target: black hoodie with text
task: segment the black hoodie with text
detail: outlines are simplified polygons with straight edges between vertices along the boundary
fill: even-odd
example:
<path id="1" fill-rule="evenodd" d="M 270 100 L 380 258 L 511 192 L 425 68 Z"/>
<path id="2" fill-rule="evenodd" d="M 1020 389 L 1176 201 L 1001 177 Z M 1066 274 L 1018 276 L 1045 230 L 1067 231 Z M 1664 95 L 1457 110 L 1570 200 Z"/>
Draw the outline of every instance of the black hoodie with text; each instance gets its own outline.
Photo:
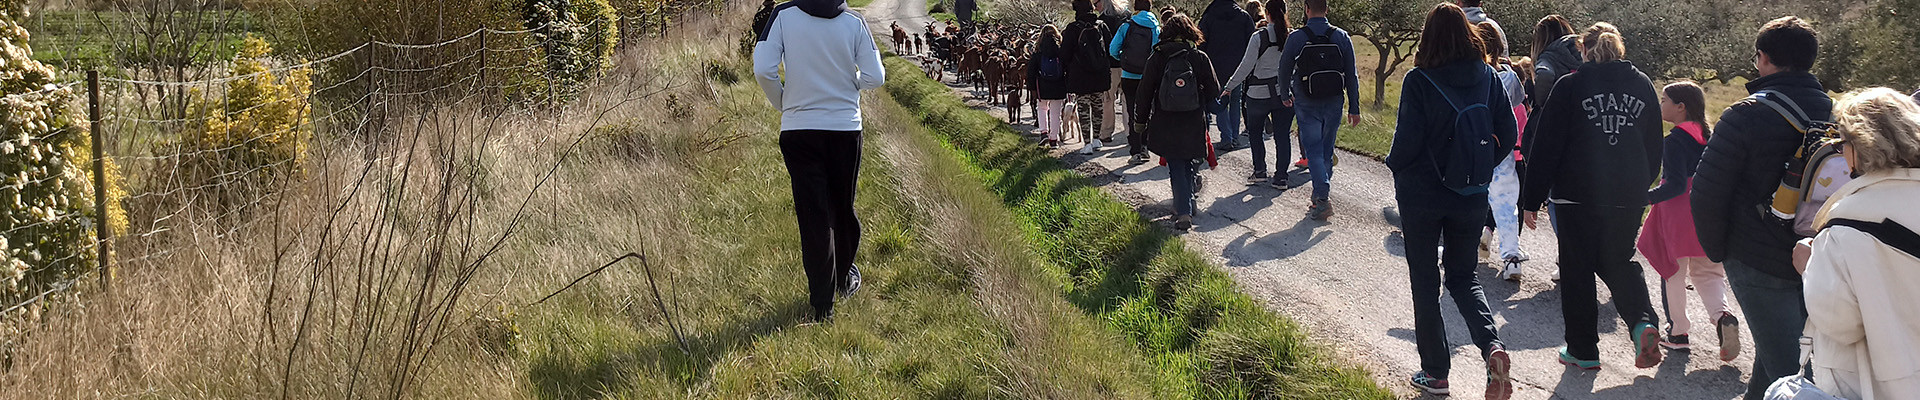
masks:
<path id="1" fill-rule="evenodd" d="M 1661 161 L 1664 126 L 1660 117 L 1659 98 L 1650 80 L 1629 61 L 1581 64 L 1575 73 L 1561 77 L 1537 112 L 1538 130 L 1526 138 L 1529 148 L 1529 170 L 1522 183 L 1521 206 L 1527 211 L 1536 211 L 1549 199 L 1557 204 L 1628 208 L 1646 207 L 1649 203 L 1645 192 L 1657 180 Z"/>

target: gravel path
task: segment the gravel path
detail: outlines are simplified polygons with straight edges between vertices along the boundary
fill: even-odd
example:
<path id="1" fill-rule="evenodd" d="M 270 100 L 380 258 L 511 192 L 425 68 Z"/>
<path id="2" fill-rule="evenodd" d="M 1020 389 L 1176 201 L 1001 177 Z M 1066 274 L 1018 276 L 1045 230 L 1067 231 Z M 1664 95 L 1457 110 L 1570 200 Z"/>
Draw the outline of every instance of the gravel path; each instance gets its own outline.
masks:
<path id="1" fill-rule="evenodd" d="M 1332 200 L 1338 214 L 1326 223 L 1304 219 L 1310 195 L 1304 170 L 1292 170 L 1295 188 L 1283 192 L 1266 186 L 1248 187 L 1243 183 L 1252 170 L 1251 153 L 1243 149 L 1222 155 L 1219 169 L 1202 172 L 1207 183 L 1201 192 L 1195 228 L 1182 238 L 1229 271 L 1245 292 L 1307 326 L 1315 338 L 1336 348 L 1342 357 L 1369 367 L 1378 381 L 1409 399 L 1419 394 L 1403 382 L 1420 367 L 1413 342 L 1410 290 L 1390 172 L 1381 162 L 1343 150 L 1332 183 Z M 1518 399 L 1731 399 L 1741 396 L 1751 363 L 1751 339 L 1741 346 L 1749 351 L 1731 363 L 1720 363 L 1712 326 L 1697 299 L 1690 300 L 1695 352 L 1669 352 L 1668 361 L 1655 369 L 1634 369 L 1630 338 L 1601 285 L 1602 371 L 1592 372 L 1565 368 L 1556 361 L 1562 333 L 1559 290 L 1548 278 L 1558 256 L 1551 231 L 1523 231 L 1521 247 L 1532 258 L 1520 283 L 1496 280 L 1491 266 L 1478 269 L 1502 337 L 1513 357 Z M 1171 202 L 1165 167 L 1127 166 L 1125 145 L 1110 146 L 1091 156 L 1067 152 L 1079 143 L 1070 143 L 1056 152 L 1068 166 L 1085 175 L 1150 218 L 1170 226 Z M 1452 383 L 1460 399 L 1476 399 L 1484 389 L 1484 368 L 1450 300 L 1443 296 L 1442 311 L 1454 349 Z M 881 30 L 892 20 L 915 21 L 915 11 L 924 19 L 924 4 L 914 0 L 876 0 L 867 9 L 871 23 Z M 984 105 L 974 94 L 956 86 L 955 92 L 977 107 L 1005 119 L 1004 110 Z M 1658 296 L 1658 275 L 1647 271 L 1647 282 Z M 1030 117 L 1019 127 L 1032 130 Z"/>

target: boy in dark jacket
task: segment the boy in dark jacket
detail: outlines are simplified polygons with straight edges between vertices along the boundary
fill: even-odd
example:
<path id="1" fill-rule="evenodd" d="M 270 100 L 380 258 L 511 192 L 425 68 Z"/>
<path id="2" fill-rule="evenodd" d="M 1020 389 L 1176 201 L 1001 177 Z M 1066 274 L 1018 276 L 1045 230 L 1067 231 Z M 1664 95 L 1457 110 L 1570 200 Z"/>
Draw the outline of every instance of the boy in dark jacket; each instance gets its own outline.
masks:
<path id="1" fill-rule="evenodd" d="M 1191 228 L 1193 214 L 1196 208 L 1198 164 L 1203 159 L 1211 160 L 1206 118 L 1208 106 L 1221 90 L 1208 55 L 1196 49 L 1196 42 L 1202 41 L 1191 19 L 1182 13 L 1167 21 L 1165 41 L 1155 47 L 1141 78 L 1137 92 L 1128 102 L 1133 108 L 1135 130 L 1145 133 L 1150 151 L 1163 157 L 1168 167 L 1175 212 L 1175 228 L 1183 231 Z M 1169 106 L 1160 104 L 1162 87 L 1197 85 L 1197 91 L 1190 92 L 1197 98 L 1185 99 L 1202 105 L 1190 111 L 1168 111 Z M 1191 66 L 1193 82 L 1163 82 L 1171 60 L 1177 57 Z"/>
<path id="2" fill-rule="evenodd" d="M 1608 285 L 1620 316 L 1631 330 L 1638 368 L 1650 368 L 1661 363 L 1659 322 L 1640 266 L 1632 262 L 1643 215 L 1649 203 L 1645 192 L 1658 178 L 1663 139 L 1658 96 L 1649 79 L 1625 59 L 1624 40 L 1611 25 L 1603 22 L 1588 29 L 1580 38 L 1586 63 L 1559 80 L 1538 112 L 1538 133 L 1526 138 L 1531 147 L 1529 172 L 1522 185 L 1523 220 L 1531 227 L 1543 202 L 1552 201 L 1559 209 L 1559 258 L 1566 346 L 1560 353 L 1561 363 L 1583 369 L 1599 369 L 1597 277 Z"/>
<path id="3" fill-rule="evenodd" d="M 1199 45 L 1199 49 L 1209 55 L 1211 59 L 1218 60 L 1214 65 L 1215 77 L 1230 76 L 1237 68 L 1255 29 L 1254 19 L 1234 0 L 1213 0 L 1206 9 L 1199 22 L 1199 26 L 1202 36 L 1209 39 Z M 1239 95 L 1229 95 L 1223 101 L 1225 108 L 1219 112 L 1212 114 L 1219 130 L 1222 152 L 1249 146 L 1249 142 L 1242 134 L 1240 128 L 1241 100 Z"/>
<path id="4" fill-rule="evenodd" d="M 1798 372 L 1798 339 L 1803 331 L 1806 311 L 1800 275 L 1791 264 L 1791 250 L 1800 238 L 1789 226 L 1764 221 L 1761 209 L 1780 184 L 1784 165 L 1805 137 L 1780 114 L 1766 105 L 1744 100 L 1725 110 L 1713 131 L 1697 171 L 1691 200 L 1696 230 L 1707 257 L 1724 265 L 1729 283 L 1744 314 L 1754 341 L 1755 361 L 1746 399 L 1759 400 L 1773 381 Z M 1771 21 L 1761 29 L 1756 40 L 1755 65 L 1761 77 L 1746 84 L 1749 92 L 1772 91 L 1783 95 L 1814 120 L 1830 120 L 1832 103 L 1818 79 L 1809 72 L 1818 55 L 1817 33 L 1804 20 L 1791 16 Z"/>

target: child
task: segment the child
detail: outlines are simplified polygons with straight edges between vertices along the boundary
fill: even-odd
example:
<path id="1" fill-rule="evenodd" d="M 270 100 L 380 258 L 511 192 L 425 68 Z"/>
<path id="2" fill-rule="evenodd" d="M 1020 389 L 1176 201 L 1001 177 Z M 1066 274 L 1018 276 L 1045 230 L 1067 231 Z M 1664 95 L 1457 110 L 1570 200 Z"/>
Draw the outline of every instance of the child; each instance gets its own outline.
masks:
<path id="1" fill-rule="evenodd" d="M 1497 278 L 1518 282 L 1524 272 L 1521 263 L 1529 259 L 1520 249 L 1518 242 L 1520 230 L 1518 202 L 1520 183 L 1516 169 L 1514 155 L 1502 159 L 1495 169 L 1488 196 L 1491 213 L 1489 223 L 1491 231 L 1483 235 L 1481 243 L 1482 259 L 1486 259 L 1489 251 L 1488 239 L 1497 235 L 1502 266 Z M 1506 56 L 1508 50 L 1503 45 L 1505 41 L 1497 25 L 1490 20 L 1478 22 L 1476 29 L 1485 47 L 1488 64 L 1495 69 L 1501 91 L 1508 99 L 1509 108 L 1495 112 L 1510 111 L 1514 113 L 1517 126 L 1525 126 L 1524 103 L 1526 94 L 1520 75 L 1515 71 Z"/>
<path id="2" fill-rule="evenodd" d="M 1662 120 L 1676 125 L 1664 140 L 1662 179 L 1660 185 L 1648 192 L 1649 202 L 1653 204 L 1637 247 L 1663 279 L 1663 292 L 1670 323 L 1667 337 L 1659 344 L 1670 350 L 1690 349 L 1689 335 L 1691 324 L 1687 312 L 1686 290 L 1690 283 L 1694 287 L 1709 313 L 1714 316 L 1721 344 L 1719 356 L 1722 361 L 1730 361 L 1741 352 L 1736 319 L 1730 312 L 1724 294 L 1727 290 L 1726 273 L 1721 264 L 1710 261 L 1705 255 L 1695 232 L 1689 192 L 1693 175 L 1710 136 L 1705 119 L 1704 93 L 1701 87 L 1691 82 L 1682 81 L 1664 86 L 1660 100 Z"/>
<path id="3" fill-rule="evenodd" d="M 1033 88 L 1038 107 L 1036 118 L 1038 132 L 1043 136 L 1043 146 L 1056 147 L 1060 144 L 1059 136 L 1062 132 L 1061 113 L 1067 97 L 1066 66 L 1062 59 L 1061 36 L 1057 27 L 1049 24 L 1044 26 L 1035 52 L 1030 58 L 1027 76 L 1029 87 Z"/>

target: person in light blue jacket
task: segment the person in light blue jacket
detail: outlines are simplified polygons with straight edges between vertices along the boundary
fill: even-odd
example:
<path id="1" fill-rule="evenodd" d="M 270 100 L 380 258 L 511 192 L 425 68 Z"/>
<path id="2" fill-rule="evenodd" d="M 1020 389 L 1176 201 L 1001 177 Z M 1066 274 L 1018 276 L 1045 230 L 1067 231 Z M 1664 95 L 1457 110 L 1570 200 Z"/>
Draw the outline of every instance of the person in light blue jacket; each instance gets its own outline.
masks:
<path id="1" fill-rule="evenodd" d="M 1109 53 L 1117 59 L 1122 70 L 1120 85 L 1124 98 L 1131 101 L 1136 93 L 1148 60 L 1154 48 L 1159 42 L 1160 24 L 1153 11 L 1153 4 L 1151 0 L 1133 0 L 1132 5 L 1136 13 L 1128 22 L 1115 27 L 1115 36 L 1109 42 Z M 1146 144 L 1145 132 L 1130 125 L 1126 129 L 1131 158 L 1130 163 L 1134 165 L 1145 164 L 1149 159 Z M 1130 114 L 1126 121 L 1133 120 Z"/>
<path id="2" fill-rule="evenodd" d="M 776 8 L 763 26 L 757 27 L 757 42 L 753 51 L 754 74 L 772 106 L 782 112 L 779 144 L 790 178 L 800 236 L 802 258 L 815 321 L 825 322 L 831 318 L 835 297 L 851 296 L 860 287 L 860 273 L 853 263 L 860 237 L 860 225 L 853 208 L 861 156 L 862 122 L 859 104 L 861 91 L 879 88 L 885 81 L 884 68 L 866 20 L 848 8 L 844 0 L 792 0 Z"/>

